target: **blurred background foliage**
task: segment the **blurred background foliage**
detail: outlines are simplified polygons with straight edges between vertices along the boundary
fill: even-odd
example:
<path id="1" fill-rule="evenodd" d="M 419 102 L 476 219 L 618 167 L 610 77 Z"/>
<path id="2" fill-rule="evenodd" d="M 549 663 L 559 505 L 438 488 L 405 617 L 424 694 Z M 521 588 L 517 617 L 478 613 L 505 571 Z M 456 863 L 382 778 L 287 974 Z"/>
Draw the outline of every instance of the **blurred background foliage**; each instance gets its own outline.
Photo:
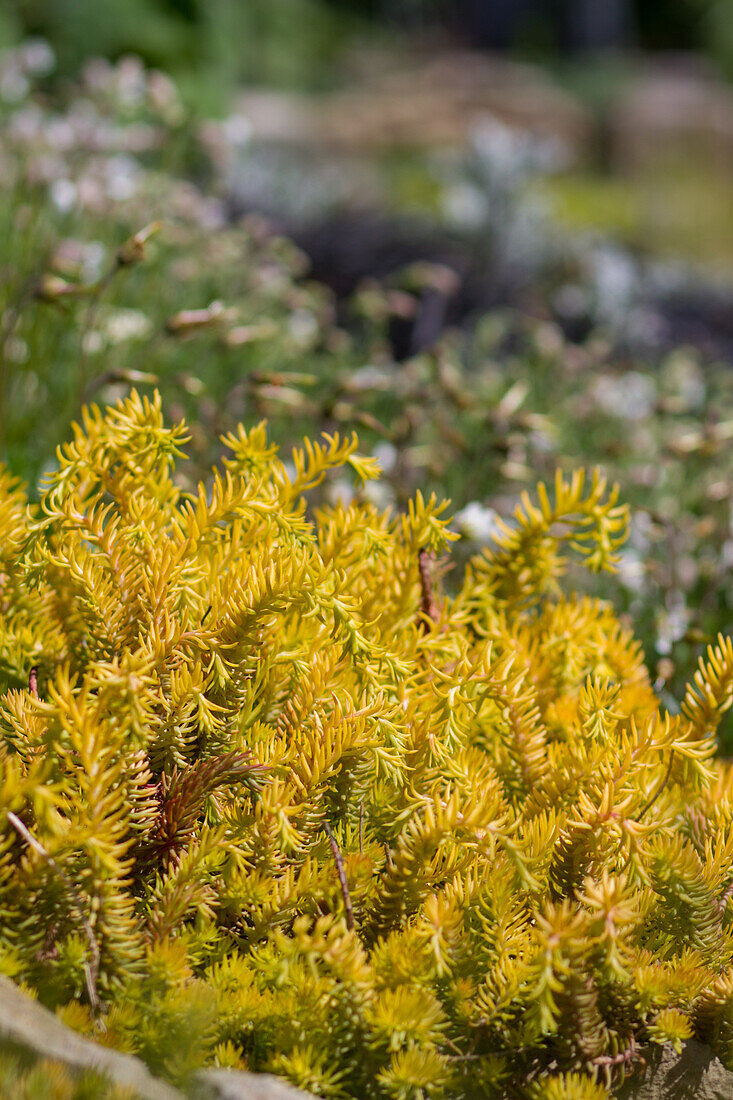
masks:
<path id="1" fill-rule="evenodd" d="M 357 38 L 381 38 L 397 30 L 448 31 L 472 45 L 512 45 L 531 56 L 576 46 L 704 51 L 729 74 L 733 76 L 733 6 L 729 0 L 571 0 L 544 5 L 527 0 L 282 0 L 114 0 L 105 0 L 102 11 L 96 0 L 2 0 L 0 38 L 8 46 L 31 34 L 50 40 L 57 54 L 59 75 L 74 75 L 87 57 L 102 56 L 115 60 L 128 52 L 140 56 L 147 65 L 163 68 L 176 77 L 191 102 L 207 109 L 222 105 L 224 92 L 242 82 L 314 88 L 326 86 L 334 80 L 343 51 Z"/>
<path id="2" fill-rule="evenodd" d="M 225 94 L 240 81 L 270 82 L 286 86 L 312 87 L 328 81 L 329 68 L 335 64 L 337 52 L 350 32 L 353 18 L 345 11 L 339 13 L 321 0 L 162 0 L 105 0 L 103 16 L 96 0 L 5 0 L 3 35 L 9 45 L 29 35 L 40 36 L 52 43 L 58 59 L 58 73 L 63 76 L 74 75 L 89 56 L 115 59 L 133 52 L 148 65 L 164 69 L 175 77 L 193 106 L 205 111 L 223 106 Z"/>

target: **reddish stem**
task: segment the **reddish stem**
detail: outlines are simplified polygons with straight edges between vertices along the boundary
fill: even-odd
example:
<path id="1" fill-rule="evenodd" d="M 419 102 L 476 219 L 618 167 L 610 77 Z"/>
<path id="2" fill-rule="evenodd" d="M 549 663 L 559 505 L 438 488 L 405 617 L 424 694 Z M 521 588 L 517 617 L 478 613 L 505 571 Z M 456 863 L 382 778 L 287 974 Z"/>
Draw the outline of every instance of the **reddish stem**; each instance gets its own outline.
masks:
<path id="1" fill-rule="evenodd" d="M 427 550 L 421 549 L 418 555 L 418 564 L 421 586 L 421 613 L 423 617 L 422 624 L 424 629 L 428 622 L 436 622 L 439 616 L 439 611 L 434 596 L 434 586 L 430 568 L 431 564 L 430 556 Z"/>
<path id="2" fill-rule="evenodd" d="M 348 886 L 344 865 L 343 858 L 333 833 L 328 823 L 324 821 L 323 828 L 328 838 L 333 854 L 335 861 L 346 913 L 346 923 L 349 930 L 354 930 L 354 920 L 353 909 Z"/>

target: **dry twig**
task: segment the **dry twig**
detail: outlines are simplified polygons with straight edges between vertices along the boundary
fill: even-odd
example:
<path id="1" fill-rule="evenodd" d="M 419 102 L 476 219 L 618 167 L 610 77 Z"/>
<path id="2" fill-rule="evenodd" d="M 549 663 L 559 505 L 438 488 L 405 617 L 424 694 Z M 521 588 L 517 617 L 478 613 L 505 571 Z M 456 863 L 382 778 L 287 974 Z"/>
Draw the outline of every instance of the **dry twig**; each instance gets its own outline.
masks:
<path id="1" fill-rule="evenodd" d="M 421 549 L 418 555 L 418 567 L 421 585 L 421 623 L 424 630 L 429 622 L 435 622 L 439 617 L 439 610 L 435 601 L 433 580 L 430 567 L 431 561 L 428 551 Z"/>
<path id="2" fill-rule="evenodd" d="M 12 811 L 5 811 L 8 821 L 29 846 L 42 857 L 63 882 L 69 892 L 83 928 L 89 949 L 89 959 L 83 964 L 88 997 L 92 1011 L 95 1015 L 99 1012 L 100 1002 L 97 991 L 97 981 L 100 960 L 99 948 L 80 896 L 73 883 L 50 854 L 36 838 L 34 838 L 22 821 Z"/>
<path id="3" fill-rule="evenodd" d="M 343 858 L 330 826 L 327 822 L 323 822 L 323 829 L 327 836 L 331 847 L 336 865 L 337 871 L 346 912 L 346 922 L 349 930 L 354 930 L 354 920 L 353 909 L 346 877 Z"/>
<path id="4" fill-rule="evenodd" d="M 671 772 L 674 759 L 674 750 L 671 750 L 668 767 L 665 775 L 659 787 L 655 793 L 643 808 L 637 817 L 637 821 L 641 820 L 652 806 L 657 800 L 667 785 Z"/>

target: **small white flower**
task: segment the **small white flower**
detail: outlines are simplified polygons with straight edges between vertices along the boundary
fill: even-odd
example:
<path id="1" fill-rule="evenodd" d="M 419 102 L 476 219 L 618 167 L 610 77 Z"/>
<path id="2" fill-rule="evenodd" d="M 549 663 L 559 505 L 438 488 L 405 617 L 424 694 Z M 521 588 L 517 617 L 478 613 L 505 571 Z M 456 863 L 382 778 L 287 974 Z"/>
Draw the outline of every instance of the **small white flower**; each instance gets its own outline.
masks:
<path id="1" fill-rule="evenodd" d="M 50 186 L 50 195 L 51 201 L 58 211 L 63 214 L 69 213 L 76 206 L 78 192 L 75 184 L 72 180 L 65 178 L 61 178 L 53 181 Z"/>
<path id="2" fill-rule="evenodd" d="M 122 154 L 111 157 L 107 162 L 105 168 L 108 195 L 114 200 L 122 202 L 132 197 L 137 191 L 140 181 L 142 170 L 138 162 L 131 157 Z"/>
<path id="3" fill-rule="evenodd" d="M 485 506 L 478 501 L 473 501 L 468 504 L 454 516 L 454 523 L 460 532 L 467 537 L 477 542 L 484 543 L 491 541 L 494 536 L 499 533 L 498 514 L 493 508 Z"/>
<path id="4" fill-rule="evenodd" d="M 43 131 L 44 138 L 49 148 L 57 152 L 64 153 L 73 149 L 77 141 L 77 136 L 72 122 L 69 118 L 53 117 L 44 124 Z"/>
<path id="5" fill-rule="evenodd" d="M 394 383 L 394 379 L 388 371 L 373 365 L 367 365 L 354 371 L 349 378 L 349 389 L 353 392 L 359 392 L 367 390 L 381 390 L 390 389 Z"/>
<path id="6" fill-rule="evenodd" d="M 19 337 L 10 336 L 6 341 L 5 346 L 5 355 L 7 360 L 12 363 L 21 364 L 27 362 L 30 356 L 30 352 L 26 341 Z"/>
<path id="7" fill-rule="evenodd" d="M 302 347 L 307 347 L 311 345 L 318 333 L 318 322 L 311 311 L 304 309 L 296 309 L 290 316 L 288 322 L 288 327 L 290 334 L 298 345 Z"/>
<path id="8" fill-rule="evenodd" d="M 677 599 L 669 609 L 662 609 L 657 618 L 657 640 L 656 647 L 658 654 L 667 655 L 672 651 L 673 645 L 683 637 L 688 627 L 690 619 L 690 612 L 682 599 Z"/>
<path id="9" fill-rule="evenodd" d="M 14 103 L 22 101 L 28 94 L 30 90 L 30 84 L 24 73 L 17 68 L 13 67 L 9 67 L 0 73 L 0 98 L 9 103 Z"/>
<path id="10" fill-rule="evenodd" d="M 43 128 L 43 116 L 39 108 L 34 104 L 30 104 L 14 111 L 8 120 L 7 127 L 9 134 L 15 139 L 25 143 L 29 143 L 37 138 Z"/>
<path id="11" fill-rule="evenodd" d="M 98 241 L 90 241 L 84 245 L 82 263 L 82 274 L 85 281 L 89 282 L 93 282 L 100 278 L 106 258 L 106 250 L 104 245 Z"/>
<path id="12" fill-rule="evenodd" d="M 641 555 L 632 549 L 627 548 L 619 553 L 617 564 L 617 572 L 619 579 L 624 586 L 631 591 L 639 593 L 644 590 L 645 565 Z"/>
<path id="13" fill-rule="evenodd" d="M 374 457 L 379 461 L 381 469 L 384 473 L 388 473 L 394 468 L 397 458 L 398 453 L 396 447 L 387 441 L 380 441 L 375 446 L 373 450 Z"/>
<path id="14" fill-rule="evenodd" d="M 126 108 L 133 108 L 138 106 L 144 101 L 146 90 L 146 75 L 144 66 L 140 59 L 133 55 L 127 55 L 118 61 L 115 71 L 115 77 L 116 89 L 119 103 Z"/>
<path id="15" fill-rule="evenodd" d="M 107 314 L 101 327 L 103 334 L 111 345 L 134 339 L 140 339 L 148 335 L 152 328 L 152 322 L 142 311 L 132 309 L 116 308 Z"/>
<path id="16" fill-rule="evenodd" d="M 82 349 L 85 355 L 95 355 L 104 349 L 105 342 L 101 334 L 97 331 L 93 330 L 85 334 L 82 341 Z"/>
<path id="17" fill-rule="evenodd" d="M 381 510 L 389 508 L 393 503 L 393 494 L 388 484 L 382 481 L 374 480 L 365 483 L 362 490 L 362 496 L 373 505 Z"/>
<path id="18" fill-rule="evenodd" d="M 598 379 L 594 387 L 595 401 L 599 409 L 617 417 L 631 421 L 641 421 L 650 415 L 654 408 L 656 400 L 656 387 L 653 379 L 637 371 L 629 371 L 620 376 L 604 375 Z"/>
<path id="19" fill-rule="evenodd" d="M 326 488 L 326 496 L 330 504 L 334 506 L 340 505 L 344 508 L 347 508 L 355 496 L 355 491 L 351 482 L 344 478 L 337 478 L 330 482 Z"/>
<path id="20" fill-rule="evenodd" d="M 39 38 L 31 38 L 26 41 L 21 50 L 22 61 L 27 72 L 40 77 L 49 75 L 55 69 L 56 59 L 53 49 L 46 40 Z"/>

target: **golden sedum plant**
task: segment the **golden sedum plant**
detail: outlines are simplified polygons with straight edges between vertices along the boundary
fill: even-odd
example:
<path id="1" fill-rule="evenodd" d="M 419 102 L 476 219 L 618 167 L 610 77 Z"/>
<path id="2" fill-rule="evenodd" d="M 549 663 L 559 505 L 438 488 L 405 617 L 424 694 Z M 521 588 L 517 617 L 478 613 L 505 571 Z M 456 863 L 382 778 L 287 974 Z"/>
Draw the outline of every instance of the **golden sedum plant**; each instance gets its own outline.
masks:
<path id="1" fill-rule="evenodd" d="M 309 510 L 304 498 L 333 468 L 347 466 L 361 480 L 377 476 L 376 464 L 337 436 L 305 445 L 286 466 L 260 426 L 225 439 L 228 456 L 210 484 L 189 493 L 175 474 L 186 428 L 164 426 L 160 402 L 133 395 L 112 409 L 86 411 L 34 508 L 7 472 L 0 481 L 0 783 L 0 955 L 2 969 L 99 1041 L 139 1053 L 157 1070 L 178 1081 L 204 1062 L 276 1072 L 323 1097 L 600 1099 L 637 1065 L 643 1045 L 702 1037 L 733 1063 L 733 841 L 730 767 L 713 759 L 715 727 L 733 692 L 733 647 L 723 639 L 710 651 L 678 714 L 664 712 L 649 683 L 638 644 L 605 603 L 563 594 L 561 581 L 568 554 L 594 569 L 611 568 L 627 515 L 599 477 L 572 476 L 526 499 L 493 545 L 472 561 L 452 598 L 441 592 L 440 577 L 451 537 L 443 505 L 417 497 L 406 515 L 387 515 L 366 501 Z"/>

